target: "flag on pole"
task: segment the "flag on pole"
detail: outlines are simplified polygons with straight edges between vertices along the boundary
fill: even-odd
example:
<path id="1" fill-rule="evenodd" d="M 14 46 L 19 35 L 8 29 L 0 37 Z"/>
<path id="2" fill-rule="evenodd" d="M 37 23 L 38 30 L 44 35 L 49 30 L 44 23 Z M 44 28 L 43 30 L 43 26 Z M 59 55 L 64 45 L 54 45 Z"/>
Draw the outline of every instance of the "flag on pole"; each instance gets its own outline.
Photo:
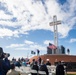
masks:
<path id="1" fill-rule="evenodd" d="M 52 49 L 56 49 L 58 48 L 54 45 L 50 43 L 49 44 L 48 48 Z"/>
<path id="2" fill-rule="evenodd" d="M 37 55 L 39 55 L 40 51 L 41 50 L 37 49 Z"/>

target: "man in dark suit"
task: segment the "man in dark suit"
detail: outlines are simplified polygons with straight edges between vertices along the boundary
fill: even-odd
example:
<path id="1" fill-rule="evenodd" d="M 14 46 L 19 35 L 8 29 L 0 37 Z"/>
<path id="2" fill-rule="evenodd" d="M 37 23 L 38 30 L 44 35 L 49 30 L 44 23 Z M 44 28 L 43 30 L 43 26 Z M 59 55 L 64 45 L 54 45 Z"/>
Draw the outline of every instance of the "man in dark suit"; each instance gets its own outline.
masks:
<path id="1" fill-rule="evenodd" d="M 62 63 L 60 62 L 62 61 L 59 61 L 57 66 L 56 69 L 56 75 L 65 75 L 64 71 L 64 67 Z"/>

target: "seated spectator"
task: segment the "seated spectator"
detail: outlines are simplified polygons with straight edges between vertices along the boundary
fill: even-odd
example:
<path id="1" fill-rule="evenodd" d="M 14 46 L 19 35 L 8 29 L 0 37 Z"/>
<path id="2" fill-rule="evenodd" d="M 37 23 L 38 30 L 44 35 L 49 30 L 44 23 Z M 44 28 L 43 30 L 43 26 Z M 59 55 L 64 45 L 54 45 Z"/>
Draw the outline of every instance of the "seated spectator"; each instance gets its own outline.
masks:
<path id="1" fill-rule="evenodd" d="M 34 70 L 38 71 L 39 69 L 38 64 L 37 66 L 37 61 L 34 61 L 36 62 L 32 65 L 31 69 Z M 37 75 L 37 73 L 31 73 L 31 75 Z"/>
<path id="2" fill-rule="evenodd" d="M 47 59 L 46 65 L 47 65 L 51 66 L 51 62 L 50 64 L 49 59 Z"/>
<path id="3" fill-rule="evenodd" d="M 11 72 L 10 69 L 7 73 L 7 75 L 21 75 L 20 72 L 16 71 L 15 69 L 15 65 L 13 64 L 11 64 Z"/>
<path id="4" fill-rule="evenodd" d="M 38 64 L 37 66 L 37 61 L 35 61 L 34 65 L 30 68 L 38 71 L 39 69 Z"/>
<path id="5" fill-rule="evenodd" d="M 41 62 L 42 60 L 40 56 L 38 58 L 38 65 L 41 65 Z"/>
<path id="6" fill-rule="evenodd" d="M 43 59 L 41 62 L 41 64 L 39 70 L 41 71 L 45 71 L 46 73 L 46 75 L 49 75 L 47 67 L 44 63 Z"/>

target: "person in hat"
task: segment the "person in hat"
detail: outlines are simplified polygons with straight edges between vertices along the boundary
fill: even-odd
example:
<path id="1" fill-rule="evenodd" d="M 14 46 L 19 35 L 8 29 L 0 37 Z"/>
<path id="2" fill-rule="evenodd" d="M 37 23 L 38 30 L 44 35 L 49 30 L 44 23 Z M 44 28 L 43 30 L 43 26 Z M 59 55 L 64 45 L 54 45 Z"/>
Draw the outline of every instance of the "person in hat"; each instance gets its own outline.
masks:
<path id="1" fill-rule="evenodd" d="M 6 74 L 10 68 L 10 63 L 8 59 L 7 60 L 7 56 L 6 53 L 3 52 L 3 48 L 1 46 L 0 49 L 0 75 L 6 75 Z M 4 61 L 3 59 L 4 57 Z"/>
<path id="2" fill-rule="evenodd" d="M 52 66 L 51 65 L 51 64 L 48 58 L 46 61 L 46 65 Z"/>

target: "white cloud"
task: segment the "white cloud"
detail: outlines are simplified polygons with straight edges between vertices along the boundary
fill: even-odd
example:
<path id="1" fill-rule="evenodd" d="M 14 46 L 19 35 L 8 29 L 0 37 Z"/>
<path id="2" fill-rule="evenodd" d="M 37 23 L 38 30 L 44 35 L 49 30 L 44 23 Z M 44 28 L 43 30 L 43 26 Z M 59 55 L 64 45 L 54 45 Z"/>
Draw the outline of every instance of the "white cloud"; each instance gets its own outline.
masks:
<path id="1" fill-rule="evenodd" d="M 22 47 L 19 47 L 15 48 L 15 50 L 29 50 L 29 48 Z"/>
<path id="2" fill-rule="evenodd" d="M 71 40 L 70 38 L 70 43 L 76 42 L 76 38 L 72 38 Z"/>
<path id="3" fill-rule="evenodd" d="M 0 37 L 9 36 L 13 36 L 13 31 L 9 29 L 4 28 L 0 28 Z"/>
<path id="4" fill-rule="evenodd" d="M 60 19 L 62 22 L 62 24 L 58 26 L 58 31 L 62 37 L 64 37 L 68 36 L 69 31 L 72 29 L 75 23 L 76 19 L 75 12 L 76 14 L 76 0 L 67 0 L 67 2 L 65 4 L 61 5 L 58 3 L 57 4 L 57 0 L 43 0 L 45 1 L 45 5 L 42 4 L 41 0 L 37 0 L 35 3 L 33 0 L 9 0 L 11 1 L 7 0 L 0 0 L 0 1 L 2 4 L 2 6 L 0 5 L 2 7 L 6 9 L 2 10 L 4 9 L 0 10 L 0 26 L 13 27 L 13 28 L 16 27 L 18 28 L 18 32 L 16 34 L 17 38 L 19 35 L 20 34 L 28 34 L 27 31 L 40 29 L 49 30 L 53 31 L 53 27 L 51 27 L 49 26 L 49 22 L 52 22 L 53 20 L 53 15 L 57 15 L 59 21 Z M 13 34 L 13 33 L 8 35 L 8 34 L 5 35 L 4 33 L 0 35 L 0 37 L 8 36 L 12 36 Z M 6 33 L 8 33 L 12 32 L 12 30 L 8 29 L 10 30 Z M 15 17 L 17 19 L 15 20 L 17 21 L 12 21 L 12 19 L 14 20 Z M 16 29 L 14 30 L 17 31 Z M 45 8 L 46 6 L 46 10 Z"/>
<path id="5" fill-rule="evenodd" d="M 13 31 L 7 28 L 0 28 L 0 37 L 3 38 L 4 36 L 13 37 L 11 36 L 15 37 L 19 37 L 18 34 L 19 33 L 16 29 L 16 31 Z"/>
<path id="6" fill-rule="evenodd" d="M 46 50 L 46 47 L 48 47 L 40 44 L 38 44 L 32 41 L 26 40 L 25 40 L 23 44 L 11 44 L 8 46 L 5 47 L 7 48 L 11 48 L 12 49 L 13 48 L 15 50 L 38 50 L 36 49 L 42 50 Z"/>
<path id="7" fill-rule="evenodd" d="M 9 20 L 13 17 L 12 16 L 5 14 L 4 11 L 0 10 L 0 19 L 5 20 Z"/>
<path id="8" fill-rule="evenodd" d="M 24 43 L 29 45 L 34 44 L 34 42 L 27 40 L 25 40 Z"/>
<path id="9" fill-rule="evenodd" d="M 13 37 L 19 37 L 19 34 L 27 34 L 29 33 L 25 31 L 24 33 L 23 31 L 16 29 L 18 30 L 12 30 L 8 28 L 2 27 L 4 28 L 0 28 L 0 37 L 3 38 L 4 36 Z"/>
<path id="10" fill-rule="evenodd" d="M 46 46 L 41 45 L 37 44 L 33 45 L 30 45 L 30 48 L 35 50 L 39 49 L 40 50 L 46 50 Z"/>
<path id="11" fill-rule="evenodd" d="M 44 43 L 45 45 L 49 45 L 49 43 L 52 43 L 53 45 L 54 41 L 53 40 L 49 41 L 51 40 L 45 40 Z"/>
<path id="12" fill-rule="evenodd" d="M 23 44 L 12 44 L 8 46 L 5 47 L 8 48 L 14 48 L 23 47 L 25 45 Z"/>

